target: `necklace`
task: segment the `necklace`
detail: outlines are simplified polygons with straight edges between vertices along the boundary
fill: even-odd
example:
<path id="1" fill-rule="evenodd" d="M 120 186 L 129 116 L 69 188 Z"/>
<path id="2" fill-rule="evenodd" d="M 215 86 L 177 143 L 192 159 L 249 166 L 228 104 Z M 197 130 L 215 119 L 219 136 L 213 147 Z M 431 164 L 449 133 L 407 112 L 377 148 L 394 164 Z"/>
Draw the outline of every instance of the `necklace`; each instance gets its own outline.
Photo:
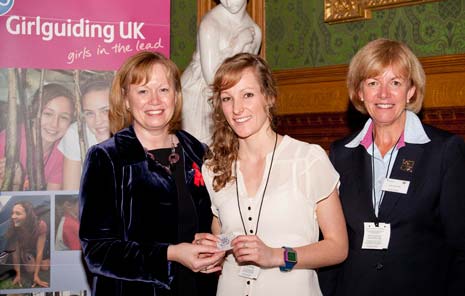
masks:
<path id="1" fill-rule="evenodd" d="M 174 164 L 178 162 L 180 157 L 178 153 L 175 152 L 175 147 L 173 137 L 173 135 L 171 135 L 171 152 L 169 156 L 168 155 L 168 160 L 171 168 Z"/>
<path id="2" fill-rule="evenodd" d="M 175 167 L 175 164 L 179 161 L 180 157 L 178 153 L 176 153 L 176 148 L 174 142 L 173 135 L 171 135 L 171 151 L 167 158 L 168 162 L 168 165 L 165 165 L 158 161 L 155 156 L 154 152 L 148 150 L 144 148 L 148 157 L 166 170 L 168 174 L 170 174 L 174 171 Z"/>
<path id="3" fill-rule="evenodd" d="M 276 133 L 274 146 L 271 159 L 270 166 L 268 172 L 266 181 L 262 195 L 258 214 L 256 226 L 255 231 L 251 230 L 251 233 L 257 235 L 260 217 L 264 200 L 265 194 L 269 180 L 275 154 L 277 143 L 278 134 Z M 238 208 L 243 228 L 245 235 L 247 235 L 247 233 L 243 217 L 239 199 L 238 181 L 237 172 L 237 159 L 235 162 L 235 173 L 236 179 L 235 183 L 236 187 L 236 195 Z"/>

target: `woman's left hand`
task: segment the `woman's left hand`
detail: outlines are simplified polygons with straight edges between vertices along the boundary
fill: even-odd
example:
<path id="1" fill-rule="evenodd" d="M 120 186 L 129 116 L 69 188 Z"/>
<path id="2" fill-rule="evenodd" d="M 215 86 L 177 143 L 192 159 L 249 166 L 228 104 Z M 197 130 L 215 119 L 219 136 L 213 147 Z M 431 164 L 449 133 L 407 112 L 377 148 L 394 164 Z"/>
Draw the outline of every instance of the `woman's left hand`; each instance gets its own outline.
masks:
<path id="1" fill-rule="evenodd" d="M 42 287 L 47 287 L 49 286 L 48 282 L 43 281 L 38 277 L 40 276 L 34 276 L 34 282 L 31 287 L 33 288 L 37 286 Z"/>
<path id="2" fill-rule="evenodd" d="M 282 248 L 273 248 L 269 247 L 262 242 L 257 236 L 253 235 L 240 235 L 235 238 L 231 243 L 233 247 L 233 253 L 238 263 L 252 263 L 261 267 L 269 268 L 278 266 L 283 265 L 283 252 Z"/>

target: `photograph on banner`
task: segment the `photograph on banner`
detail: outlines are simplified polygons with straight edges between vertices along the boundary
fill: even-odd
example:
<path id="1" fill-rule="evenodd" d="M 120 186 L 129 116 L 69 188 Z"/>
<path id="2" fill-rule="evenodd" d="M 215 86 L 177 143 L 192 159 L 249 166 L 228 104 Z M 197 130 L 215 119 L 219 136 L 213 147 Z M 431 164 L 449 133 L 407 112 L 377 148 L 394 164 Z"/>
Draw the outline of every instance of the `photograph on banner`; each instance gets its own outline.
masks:
<path id="1" fill-rule="evenodd" d="M 85 158 L 85 153 L 90 146 L 109 138 L 110 134 L 108 117 L 109 105 L 109 92 L 113 75 L 113 71 L 66 70 L 29 69 L 9 68 L 11 69 L 0 69 L 0 185 L 1 191 L 53 190 L 78 190 L 81 171 L 81 160 Z"/>
<path id="2" fill-rule="evenodd" d="M 0 195 L 0 294 L 3 290 L 14 289 L 32 289 L 49 287 L 50 283 L 50 272 L 51 268 L 50 257 L 51 233 L 50 224 L 50 209 L 51 199 L 49 194 L 43 194 L 23 195 L 20 193 L 13 195 Z"/>
<path id="3" fill-rule="evenodd" d="M 131 2 L 116 2 L 108 0 L 93 1 L 87 0 L 44 0 L 39 2 L 31 0 L 9 1 L 0 7 L 0 36 L 2 50 L 0 64 L 0 191 L 33 190 L 78 190 L 83 160 L 88 147 L 109 138 L 108 117 L 108 94 L 113 72 L 130 56 L 140 51 L 147 50 L 160 52 L 169 57 L 170 49 L 170 0 L 135 0 Z"/>
<path id="4" fill-rule="evenodd" d="M 144 50 L 160 52 L 169 58 L 170 52 L 170 0 L 136 0 L 132 1 L 94 0 L 0 0 L 0 127 L 0 294 L 48 295 L 62 291 L 60 295 L 90 295 L 85 269 L 75 234 L 78 223 L 74 213 L 84 157 L 89 147 L 110 137 L 108 116 L 109 108 L 109 89 L 115 72 L 128 57 Z M 46 240 L 40 267 L 50 258 L 52 262 L 48 271 L 40 269 L 31 274 L 25 268 L 36 265 L 38 249 L 29 250 L 31 256 L 20 256 L 22 247 L 12 247 L 13 238 L 7 239 L 8 228 L 13 224 L 13 200 L 24 198 L 31 203 L 38 223 L 34 229 L 43 235 L 45 225 Z M 48 217 L 39 212 L 41 201 L 46 202 Z M 31 236 L 23 241 L 28 244 L 37 239 Z"/>
<path id="5" fill-rule="evenodd" d="M 79 211 L 79 200 L 77 194 L 57 194 L 55 197 L 55 251 L 76 251 L 81 249 L 79 238 L 79 221 L 78 217 Z"/>

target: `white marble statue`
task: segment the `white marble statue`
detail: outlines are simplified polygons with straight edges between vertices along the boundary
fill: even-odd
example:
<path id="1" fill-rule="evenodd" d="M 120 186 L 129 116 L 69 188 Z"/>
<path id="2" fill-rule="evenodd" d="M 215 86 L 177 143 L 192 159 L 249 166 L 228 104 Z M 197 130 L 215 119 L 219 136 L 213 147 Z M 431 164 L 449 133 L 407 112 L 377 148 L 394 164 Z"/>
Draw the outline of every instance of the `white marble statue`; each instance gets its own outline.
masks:
<path id="1" fill-rule="evenodd" d="M 210 96 L 210 91 L 208 87 L 212 82 L 216 70 L 223 60 L 240 52 L 258 53 L 261 43 L 261 30 L 246 11 L 247 0 L 221 0 L 219 4 L 212 9 L 203 17 L 198 30 L 196 50 L 191 62 L 182 75 L 183 109 L 183 129 L 189 132 L 203 142 L 209 144 L 211 140 L 212 132 L 211 106 L 208 100 Z"/>

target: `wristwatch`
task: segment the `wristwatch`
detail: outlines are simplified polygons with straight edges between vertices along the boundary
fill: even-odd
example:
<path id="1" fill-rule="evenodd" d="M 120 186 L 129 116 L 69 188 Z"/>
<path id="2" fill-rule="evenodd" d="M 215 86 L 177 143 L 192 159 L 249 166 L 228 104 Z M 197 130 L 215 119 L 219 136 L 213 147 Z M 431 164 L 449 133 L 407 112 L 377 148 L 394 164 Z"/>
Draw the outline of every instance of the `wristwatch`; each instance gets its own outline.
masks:
<path id="1" fill-rule="evenodd" d="M 295 250 L 289 247 L 282 247 L 284 250 L 284 262 L 285 262 L 284 266 L 279 266 L 281 272 L 287 272 L 291 271 L 297 262 L 297 254 Z"/>

